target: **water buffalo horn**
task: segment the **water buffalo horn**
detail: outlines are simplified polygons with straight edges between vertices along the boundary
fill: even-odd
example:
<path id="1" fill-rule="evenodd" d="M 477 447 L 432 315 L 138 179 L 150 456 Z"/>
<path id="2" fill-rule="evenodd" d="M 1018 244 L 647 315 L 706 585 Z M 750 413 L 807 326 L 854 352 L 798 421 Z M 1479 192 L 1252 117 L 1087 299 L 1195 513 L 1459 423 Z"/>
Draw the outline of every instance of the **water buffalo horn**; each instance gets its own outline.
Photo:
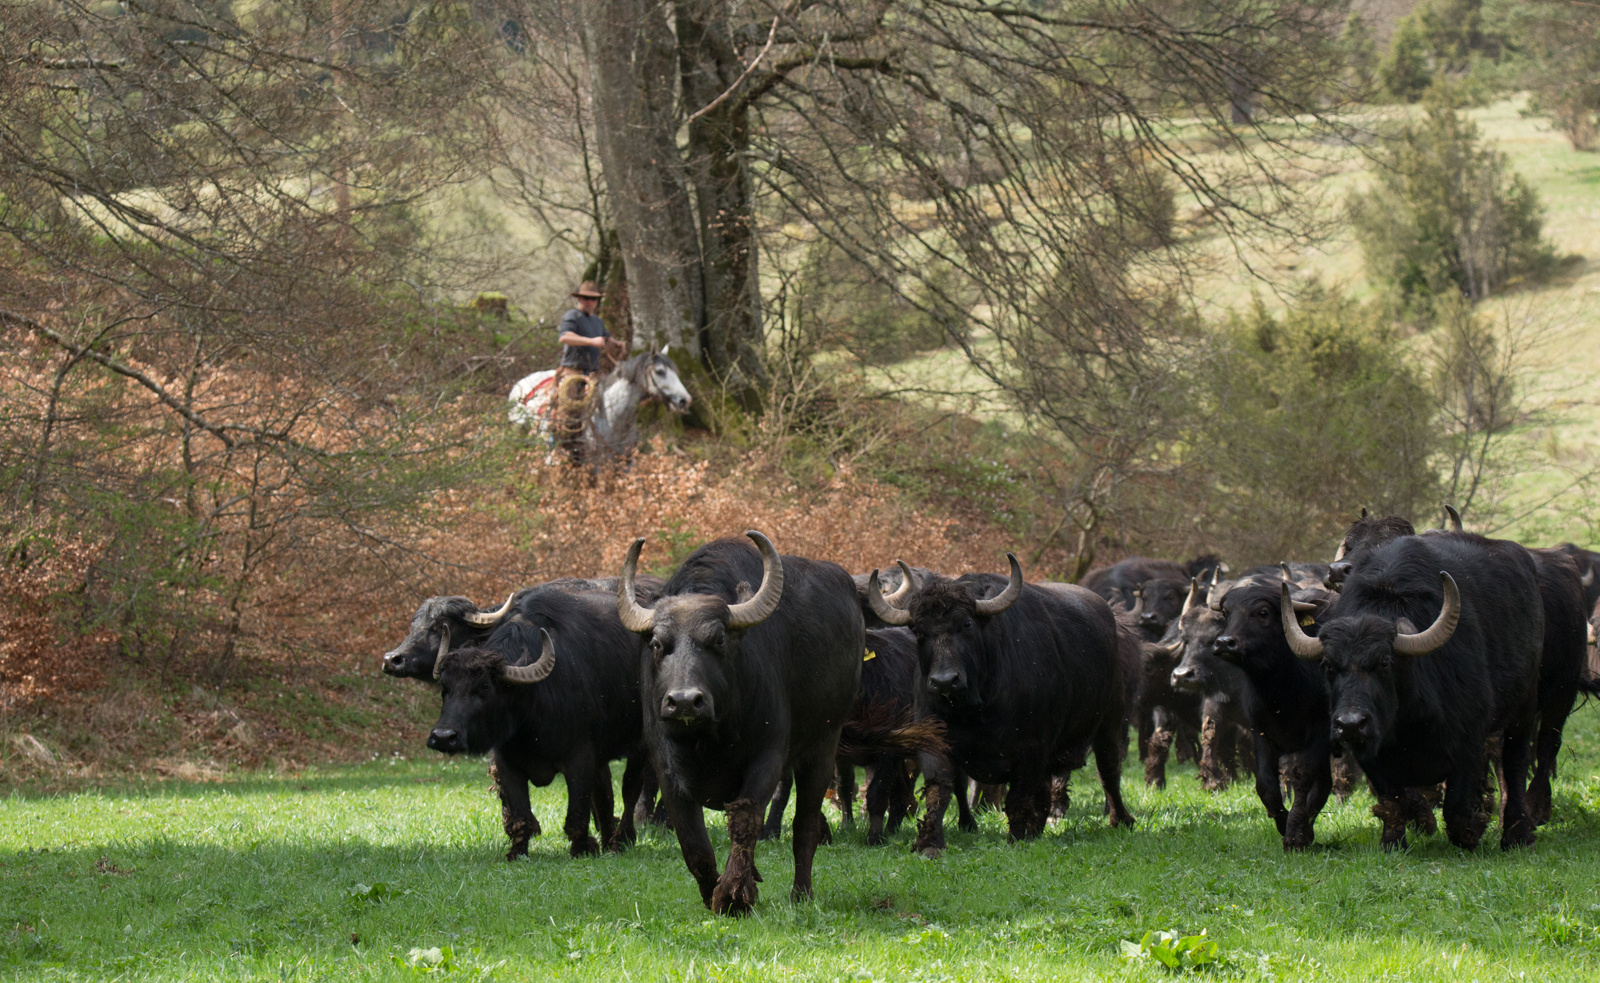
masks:
<path id="1" fill-rule="evenodd" d="M 641 633 L 650 631 L 653 624 L 653 610 L 639 604 L 636 599 L 634 582 L 638 560 L 645 540 L 641 537 L 633 542 L 626 557 L 617 589 L 617 601 L 619 617 L 624 627 L 631 631 Z"/>
<path id="2" fill-rule="evenodd" d="M 914 588 L 914 577 L 910 567 L 898 558 L 895 562 L 901 571 L 903 580 L 901 586 L 892 593 L 886 596 L 890 603 L 897 607 L 903 607 L 906 599 Z"/>
<path id="3" fill-rule="evenodd" d="M 1583 587 L 1588 588 L 1594 584 L 1595 574 L 1592 562 L 1585 571 L 1580 579 L 1580 583 Z"/>
<path id="4" fill-rule="evenodd" d="M 1168 652 L 1175 655 L 1183 651 L 1185 644 L 1184 640 L 1181 636 L 1164 647 Z"/>
<path id="5" fill-rule="evenodd" d="M 1286 582 L 1292 583 L 1293 579 L 1291 575 L 1289 566 L 1287 561 L 1281 561 L 1280 566 L 1283 581 Z"/>
<path id="6" fill-rule="evenodd" d="M 478 612 L 466 614 L 463 619 L 471 624 L 484 627 L 491 627 L 500 623 L 511 610 L 513 601 L 517 595 L 517 591 L 513 591 L 506 601 L 499 609 L 489 612 Z"/>
<path id="7" fill-rule="evenodd" d="M 1201 591 L 1197 577 L 1192 577 L 1190 590 L 1186 596 L 1185 602 L 1180 615 L 1180 620 L 1193 608 L 1197 600 L 1201 595 Z"/>
<path id="8" fill-rule="evenodd" d="M 1133 620 L 1138 620 L 1142 615 L 1144 608 L 1144 597 L 1142 588 L 1136 588 L 1134 592 L 1135 603 L 1132 609 L 1128 613 L 1128 617 Z"/>
<path id="9" fill-rule="evenodd" d="M 1592 645 L 1597 644 L 1596 628 L 1594 624 L 1590 623 L 1587 627 L 1587 642 Z"/>
<path id="10" fill-rule="evenodd" d="M 1020 596 L 1023 584 L 1023 577 L 1019 563 L 1013 554 L 1008 552 L 1007 556 L 1010 566 L 1010 580 L 1005 590 L 994 598 L 977 600 L 975 604 L 976 613 L 985 616 L 993 616 L 1003 612 L 1013 605 Z"/>
<path id="11" fill-rule="evenodd" d="M 1463 527 L 1461 517 L 1459 511 L 1452 505 L 1447 503 L 1443 506 L 1445 518 L 1444 523 L 1444 528 L 1452 532 L 1463 532 Z"/>
<path id="12" fill-rule="evenodd" d="M 1461 613 L 1461 602 L 1457 585 L 1449 573 L 1441 570 L 1441 585 L 1444 595 L 1443 605 L 1440 614 L 1433 624 L 1419 633 L 1397 632 L 1392 651 L 1398 654 L 1418 656 L 1432 652 L 1444 645 L 1455 631 Z"/>
<path id="13" fill-rule="evenodd" d="M 870 605 L 877 616 L 887 624 L 894 626 L 905 626 L 910 624 L 911 617 L 909 612 L 892 604 L 889 599 L 883 594 L 878 572 L 875 568 L 869 576 L 866 594 Z"/>
<path id="14" fill-rule="evenodd" d="M 1367 507 L 1363 506 L 1360 511 L 1360 518 L 1365 520 L 1368 516 L 1368 512 Z"/>
<path id="15" fill-rule="evenodd" d="M 1313 661 L 1322 658 L 1324 647 L 1320 639 L 1307 635 L 1300 626 L 1288 583 L 1283 583 L 1281 589 L 1280 611 L 1287 642 L 1295 655 L 1304 660 Z"/>
<path id="16" fill-rule="evenodd" d="M 540 628 L 542 645 L 540 658 L 531 665 L 517 666 L 507 666 L 504 671 L 505 680 L 519 684 L 531 684 L 541 682 L 550 675 L 556 664 L 555 650 L 552 638 L 547 629 Z"/>
<path id="17" fill-rule="evenodd" d="M 432 674 L 434 679 L 438 679 L 442 664 L 449 650 L 450 636 L 450 631 L 448 623 L 442 627 L 441 640 L 433 668 Z"/>
<path id="18" fill-rule="evenodd" d="M 731 605 L 729 611 L 729 627 L 737 630 L 751 627 L 766 619 L 777 609 L 783 593 L 784 573 L 781 559 L 768 539 L 758 531 L 748 530 L 745 535 L 755 542 L 762 556 L 763 570 L 762 583 L 755 596 L 748 601 Z"/>

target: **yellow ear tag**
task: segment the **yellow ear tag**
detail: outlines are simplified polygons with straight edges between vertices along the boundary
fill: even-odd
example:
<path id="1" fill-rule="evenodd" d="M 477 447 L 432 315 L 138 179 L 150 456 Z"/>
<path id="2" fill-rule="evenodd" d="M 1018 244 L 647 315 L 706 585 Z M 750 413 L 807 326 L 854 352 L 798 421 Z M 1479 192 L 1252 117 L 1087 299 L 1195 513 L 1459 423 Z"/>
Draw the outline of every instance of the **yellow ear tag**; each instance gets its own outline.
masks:
<path id="1" fill-rule="evenodd" d="M 869 649 L 865 651 L 863 661 L 869 661 L 877 657 L 877 653 Z"/>
<path id="2" fill-rule="evenodd" d="M 1314 616 L 1310 614 L 1305 614 L 1301 616 L 1299 623 L 1303 627 L 1309 627 L 1315 624 Z"/>

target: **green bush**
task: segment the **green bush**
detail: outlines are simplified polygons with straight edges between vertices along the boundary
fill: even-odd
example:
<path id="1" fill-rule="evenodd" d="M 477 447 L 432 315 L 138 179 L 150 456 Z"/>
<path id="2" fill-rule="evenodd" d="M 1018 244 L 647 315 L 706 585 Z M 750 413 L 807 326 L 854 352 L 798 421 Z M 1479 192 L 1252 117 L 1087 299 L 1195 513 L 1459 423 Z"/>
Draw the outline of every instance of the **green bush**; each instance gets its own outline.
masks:
<path id="1" fill-rule="evenodd" d="M 1435 401 L 1424 370 L 1407 360 L 1374 307 L 1359 304 L 1333 289 L 1312 285 L 1282 314 L 1273 314 L 1258 301 L 1252 311 L 1236 314 L 1215 334 L 1213 351 L 1197 367 L 1198 400 L 1187 458 L 1207 488 L 1200 509 L 1213 541 L 1227 543 L 1242 563 L 1321 557 L 1338 537 L 1357 508 L 1364 505 L 1382 514 L 1418 514 L 1437 500 Z"/>
<path id="2" fill-rule="evenodd" d="M 1483 0 L 1425 0 L 1396 24 L 1388 51 L 1378 66 L 1378 78 L 1392 98 L 1408 102 L 1420 101 L 1437 81 L 1444 79 L 1460 80 L 1481 74 L 1495 81 L 1499 75 L 1492 67 L 1504 59 L 1509 47 L 1500 19 L 1486 14 Z"/>
<path id="3" fill-rule="evenodd" d="M 1422 119 L 1408 125 L 1379 152 L 1370 189 L 1351 198 L 1349 210 L 1370 280 L 1391 292 L 1401 308 L 1426 318 L 1434 297 L 1454 292 L 1476 302 L 1519 278 L 1539 278 L 1549 271 L 1554 261 L 1553 249 L 1542 237 L 1542 206 L 1534 189 L 1509 168 L 1504 154 L 1481 143 L 1477 126 L 1459 114 L 1446 96 L 1432 98 Z"/>

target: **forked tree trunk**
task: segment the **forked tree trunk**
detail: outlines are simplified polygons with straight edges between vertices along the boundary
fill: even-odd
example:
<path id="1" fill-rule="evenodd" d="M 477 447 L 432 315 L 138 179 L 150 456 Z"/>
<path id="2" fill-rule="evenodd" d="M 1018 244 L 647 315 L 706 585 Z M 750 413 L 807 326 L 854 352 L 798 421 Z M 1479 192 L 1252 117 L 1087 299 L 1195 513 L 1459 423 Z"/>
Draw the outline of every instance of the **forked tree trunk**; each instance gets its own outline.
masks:
<path id="1" fill-rule="evenodd" d="M 704 297 L 695 217 L 676 140 L 674 108 L 677 62 L 674 38 L 663 5 L 653 0 L 586 0 L 578 5 L 590 76 L 598 146 L 626 270 L 635 348 L 656 348 L 667 341 L 697 360 L 701 355 L 700 327 L 704 322 Z"/>

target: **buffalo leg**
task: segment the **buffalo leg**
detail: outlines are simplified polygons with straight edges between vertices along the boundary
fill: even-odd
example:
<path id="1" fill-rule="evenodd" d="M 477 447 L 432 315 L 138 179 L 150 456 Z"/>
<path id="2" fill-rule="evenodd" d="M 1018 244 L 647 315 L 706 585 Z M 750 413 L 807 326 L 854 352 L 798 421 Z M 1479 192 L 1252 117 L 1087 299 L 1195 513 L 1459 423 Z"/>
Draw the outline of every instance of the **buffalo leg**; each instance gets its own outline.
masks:
<path id="1" fill-rule="evenodd" d="M 609 850 L 615 844 L 617 822 L 614 816 L 614 799 L 610 763 L 606 761 L 598 761 L 594 769 L 593 786 L 591 792 L 592 812 L 599 843 Z"/>
<path id="2" fill-rule="evenodd" d="M 854 765 L 840 758 L 837 764 L 837 800 L 841 813 L 842 823 L 854 824 L 854 807 L 858 789 L 856 781 Z"/>
<path id="3" fill-rule="evenodd" d="M 1329 750 L 1326 745 L 1316 743 L 1300 754 L 1293 776 L 1294 801 L 1289 813 L 1283 838 L 1283 846 L 1286 852 L 1304 850 L 1314 842 L 1314 824 L 1325 804 L 1332 787 L 1332 779 Z"/>
<path id="4" fill-rule="evenodd" d="M 944 830 L 944 817 L 953 790 L 955 770 L 945 755 L 923 752 L 918 755 L 924 778 L 924 813 L 918 824 L 918 832 L 911 849 L 930 857 L 941 855 L 946 845 Z"/>
<path id="5" fill-rule="evenodd" d="M 1125 805 L 1120 787 L 1122 758 L 1127 746 L 1127 736 L 1125 726 L 1120 717 L 1112 718 L 1108 717 L 1094 736 L 1092 748 L 1098 773 L 1104 791 L 1110 826 L 1130 828 L 1136 823 Z"/>
<path id="6" fill-rule="evenodd" d="M 952 792 L 956 800 L 958 811 L 958 829 L 964 832 L 976 832 L 978 828 L 969 796 L 970 778 L 963 769 L 956 765 L 952 771 Z"/>
<path id="7" fill-rule="evenodd" d="M 621 821 L 618 827 L 615 840 L 606 844 L 608 850 L 619 851 L 636 840 L 635 810 L 638 802 L 645 775 L 650 769 L 647 753 L 641 750 L 629 755 L 626 760 L 622 781 Z"/>
<path id="8" fill-rule="evenodd" d="M 1227 766 L 1224 760 L 1225 746 L 1232 735 L 1226 732 L 1232 730 L 1231 726 L 1221 720 L 1218 715 L 1211 713 L 1203 716 L 1201 731 L 1201 756 L 1199 766 L 1199 776 L 1202 789 L 1212 792 L 1223 790 L 1230 784 Z"/>
<path id="9" fill-rule="evenodd" d="M 1453 845 L 1466 850 L 1475 850 L 1489 821 L 1481 799 L 1485 773 L 1485 762 L 1480 757 L 1452 772 L 1448 779 L 1442 810 L 1448 838 Z M 1402 809 L 1398 820 L 1403 823 L 1407 817 Z M 1397 802 L 1403 794 L 1403 790 L 1395 790 Z"/>
<path id="10" fill-rule="evenodd" d="M 713 894 L 718 882 L 718 872 L 716 856 L 705 827 L 703 811 L 697 802 L 668 793 L 663 789 L 663 798 L 687 868 L 697 883 L 705 907 L 713 908 Z"/>
<path id="11" fill-rule="evenodd" d="M 792 772 L 786 771 L 776 787 L 772 796 L 765 821 L 761 829 L 759 839 L 764 840 L 775 839 L 781 836 L 783 817 L 791 795 Z"/>
<path id="12" fill-rule="evenodd" d="M 599 854 L 600 845 L 589 833 L 591 809 L 595 793 L 595 765 L 590 754 L 582 753 L 563 763 L 561 770 L 566 779 L 568 802 L 563 829 L 570 842 L 569 853 L 572 857 Z M 609 770 L 606 783 L 609 803 Z"/>
<path id="13" fill-rule="evenodd" d="M 1529 761 L 1531 754 L 1531 735 L 1526 731 L 1514 731 L 1508 728 L 1502 744 L 1502 783 L 1504 803 L 1501 812 L 1501 849 L 1532 845 L 1536 839 L 1536 825 L 1528 809 L 1527 784 Z"/>
<path id="14" fill-rule="evenodd" d="M 512 765 L 496 751 L 491 769 L 501 806 L 503 827 L 511 844 L 506 856 L 508 862 L 527 854 L 529 839 L 539 834 L 539 827 L 532 811 L 529 795 L 529 779 L 521 770 Z"/>
<path id="15" fill-rule="evenodd" d="M 915 791 L 915 779 L 920 770 L 911 759 L 886 758 L 890 771 L 890 779 L 887 824 L 887 833 L 897 833 L 906 816 L 914 814 L 916 806 Z"/>
<path id="16" fill-rule="evenodd" d="M 796 810 L 792 830 L 794 865 L 794 877 L 790 898 L 795 901 L 810 899 L 813 895 L 812 871 L 815 852 L 822 838 L 823 820 L 821 805 L 826 792 L 834 765 L 833 754 L 819 751 L 797 761 L 794 768 Z"/>
<path id="17" fill-rule="evenodd" d="M 1018 841 L 1035 838 L 1042 832 L 1048 810 L 1049 794 L 1049 776 L 1033 774 L 1023 777 L 1014 774 L 1004 800 L 1005 813 L 1007 817 L 1009 838 Z"/>
<path id="18" fill-rule="evenodd" d="M 889 811 L 895 776 L 899 771 L 898 762 L 890 757 L 879 758 L 874 766 L 866 791 L 866 809 L 868 820 L 867 844 L 871 846 L 882 845 L 884 838 L 885 814 Z"/>
<path id="19" fill-rule="evenodd" d="M 1255 786 L 1258 797 L 1273 820 L 1281 837 L 1287 832 L 1287 812 L 1284 806 L 1280 777 L 1278 749 L 1258 734 L 1254 739 L 1255 759 Z"/>
<path id="20" fill-rule="evenodd" d="M 770 801 L 780 780 L 785 777 L 787 770 L 779 752 L 767 752 L 757 757 L 747 769 L 738 798 L 726 805 L 730 840 L 728 860 L 711 896 L 710 907 L 717 914 L 743 915 L 751 911 L 759 893 L 757 884 L 761 879 L 755 865 L 754 849 L 760 837 L 763 821 L 763 805 Z M 820 820 L 820 798 L 826 789 L 827 779 L 831 773 L 832 757 L 830 753 L 821 789 L 810 806 Z M 803 799 L 798 805 L 803 808 L 807 803 Z"/>
<path id="21" fill-rule="evenodd" d="M 1164 728 L 1154 729 L 1150 736 L 1143 744 L 1144 749 L 1141 757 L 1144 767 L 1145 784 L 1162 790 L 1166 785 L 1166 767 L 1175 735 L 1172 730 Z"/>
<path id="22" fill-rule="evenodd" d="M 1552 779 L 1556 776 L 1558 756 L 1562 743 L 1564 725 L 1576 696 L 1576 686 L 1568 686 L 1542 700 L 1536 742 L 1536 759 L 1527 794 L 1529 815 L 1537 826 L 1548 822 L 1551 816 Z"/>

